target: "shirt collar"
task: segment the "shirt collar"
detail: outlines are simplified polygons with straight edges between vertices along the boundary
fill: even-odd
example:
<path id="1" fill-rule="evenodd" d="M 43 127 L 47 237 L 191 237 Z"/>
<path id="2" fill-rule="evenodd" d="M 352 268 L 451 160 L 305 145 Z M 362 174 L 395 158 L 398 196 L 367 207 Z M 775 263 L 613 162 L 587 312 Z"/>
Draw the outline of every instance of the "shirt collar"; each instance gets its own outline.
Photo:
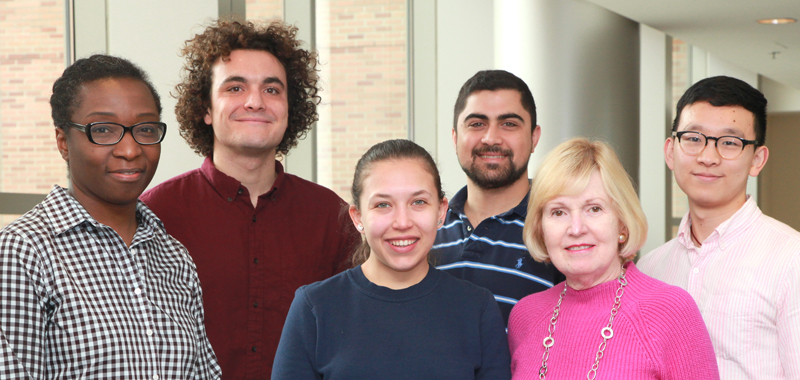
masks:
<path id="1" fill-rule="evenodd" d="M 211 157 L 206 157 L 200 169 L 201 172 L 215 190 L 221 197 L 235 199 L 240 193 L 240 188 L 244 192 L 245 190 L 240 181 L 222 172 L 216 168 Z M 285 174 L 282 164 L 278 161 L 275 161 L 276 178 L 271 190 L 261 195 L 266 195 L 276 191 L 280 188 L 284 180 Z"/>
<path id="2" fill-rule="evenodd" d="M 69 194 L 68 190 L 63 188 L 56 184 L 42 203 L 48 222 L 52 228 L 54 235 L 59 235 L 69 230 L 82 223 L 87 222 L 94 224 L 99 224 L 85 209 L 76 199 Z"/>
<path id="3" fill-rule="evenodd" d="M 459 214 L 464 215 L 464 208 L 467 197 L 467 187 L 465 186 L 457 192 L 449 201 L 449 208 L 453 211 Z"/>
<path id="4" fill-rule="evenodd" d="M 104 226 L 90 215 L 82 205 L 67 190 L 55 184 L 53 188 L 42 204 L 48 223 L 51 225 L 54 235 L 59 235 L 83 223 L 88 223 L 98 228 Z M 139 230 L 151 236 L 154 229 L 159 229 L 165 231 L 163 224 L 159 218 L 141 201 L 137 201 L 136 215 L 139 225 Z"/>
<path id="5" fill-rule="evenodd" d="M 500 215 L 512 214 L 512 213 L 517 215 L 523 219 L 527 217 L 527 211 L 530 192 L 527 192 L 525 196 L 519 204 L 510 210 L 506 213 Z"/>
<path id="6" fill-rule="evenodd" d="M 758 207 L 753 197 L 748 195 L 745 204 L 735 213 L 728 219 L 720 224 L 704 242 L 704 244 L 717 241 L 720 248 L 724 250 L 738 239 L 749 226 L 763 214 Z M 692 242 L 690 229 L 691 223 L 691 217 L 687 211 L 680 224 L 677 239 L 687 248 L 694 248 L 694 243 Z"/>
<path id="7" fill-rule="evenodd" d="M 449 201 L 449 208 L 460 215 L 464 215 L 464 207 L 468 194 L 467 186 L 465 186 L 457 192 Z M 524 220 L 527 214 L 527 209 L 530 192 L 528 192 L 519 204 L 513 208 L 497 215 L 501 217 L 515 214 Z"/>

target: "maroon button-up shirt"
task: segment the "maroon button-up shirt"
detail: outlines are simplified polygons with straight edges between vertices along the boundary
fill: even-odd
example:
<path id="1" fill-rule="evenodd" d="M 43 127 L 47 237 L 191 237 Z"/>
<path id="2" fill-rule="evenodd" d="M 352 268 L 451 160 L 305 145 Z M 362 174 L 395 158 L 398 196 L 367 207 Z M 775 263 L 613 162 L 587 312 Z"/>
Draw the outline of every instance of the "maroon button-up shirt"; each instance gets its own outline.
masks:
<path id="1" fill-rule="evenodd" d="M 345 269 L 350 254 L 360 238 L 348 216 L 346 203 L 329 189 L 284 172 L 281 163 L 276 163 L 277 177 L 272 189 L 259 197 L 257 207 L 253 207 L 247 190 L 240 182 L 216 169 L 211 159 L 207 158 L 201 167 L 168 180 L 143 194 L 141 198 L 163 222 L 168 232 L 186 246 L 195 263 L 204 294 L 207 334 L 221 366 L 224 379 L 269 379 L 273 360 L 285 319 L 296 289 L 303 285 L 325 279 Z"/>

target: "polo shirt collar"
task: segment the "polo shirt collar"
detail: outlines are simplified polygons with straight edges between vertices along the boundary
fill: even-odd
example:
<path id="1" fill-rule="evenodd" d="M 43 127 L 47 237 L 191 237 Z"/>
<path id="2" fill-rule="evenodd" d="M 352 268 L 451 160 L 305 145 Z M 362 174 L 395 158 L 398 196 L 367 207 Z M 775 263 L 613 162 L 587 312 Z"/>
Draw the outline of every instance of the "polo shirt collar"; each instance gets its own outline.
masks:
<path id="1" fill-rule="evenodd" d="M 449 208 L 460 215 L 464 215 L 464 208 L 466 200 L 467 200 L 468 192 L 467 186 L 465 186 L 457 192 L 449 201 Z M 502 217 L 509 216 L 516 214 L 519 217 L 523 219 L 527 216 L 527 209 L 530 192 L 527 192 L 525 196 L 519 204 L 513 208 L 496 216 Z"/>
<path id="2" fill-rule="evenodd" d="M 449 209 L 461 215 L 464 215 L 464 209 L 465 203 L 467 199 L 467 187 L 465 186 L 457 192 L 449 201 Z"/>
<path id="3" fill-rule="evenodd" d="M 235 199 L 240 193 L 240 189 L 245 190 L 240 181 L 222 172 L 216 168 L 211 157 L 206 157 L 200 169 L 201 172 L 215 190 L 221 197 Z M 270 194 L 278 190 L 284 182 L 285 173 L 282 165 L 279 161 L 275 161 L 276 178 L 271 190 L 261 196 Z"/>
<path id="4" fill-rule="evenodd" d="M 728 219 L 715 228 L 714 232 L 704 241 L 704 245 L 712 242 L 717 241 L 720 248 L 724 250 L 742 236 L 744 231 L 756 220 L 763 214 L 758 207 L 753 197 L 748 195 L 745 204 L 735 213 Z M 677 239 L 681 243 L 688 249 L 695 248 L 694 243 L 692 242 L 690 229 L 691 223 L 691 218 L 688 211 L 680 223 Z"/>

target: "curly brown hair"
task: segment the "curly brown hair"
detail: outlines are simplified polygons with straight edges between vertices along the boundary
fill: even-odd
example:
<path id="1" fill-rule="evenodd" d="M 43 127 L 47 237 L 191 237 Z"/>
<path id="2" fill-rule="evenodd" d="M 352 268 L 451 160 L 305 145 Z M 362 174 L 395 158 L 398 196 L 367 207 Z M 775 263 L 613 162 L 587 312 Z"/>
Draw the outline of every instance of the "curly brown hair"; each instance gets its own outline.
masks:
<path id="1" fill-rule="evenodd" d="M 297 145 L 298 140 L 304 137 L 318 117 L 316 108 L 320 101 L 317 84 L 319 78 L 317 72 L 318 58 L 317 54 L 300 48 L 302 41 L 296 39 L 297 28 L 279 21 L 273 22 L 268 25 L 256 25 L 251 22 L 241 23 L 237 21 L 218 20 L 206 28 L 204 32 L 187 41 L 180 54 L 187 59 L 183 69 L 182 82 L 176 86 L 176 113 L 181 135 L 198 154 L 208 157 L 213 153 L 214 131 L 204 120 L 211 103 L 212 68 L 219 58 L 228 58 L 232 51 L 241 49 L 266 51 L 276 57 L 282 64 L 286 72 L 287 79 L 289 115 L 287 128 L 276 150 L 278 155 L 286 155 L 291 148 Z"/>

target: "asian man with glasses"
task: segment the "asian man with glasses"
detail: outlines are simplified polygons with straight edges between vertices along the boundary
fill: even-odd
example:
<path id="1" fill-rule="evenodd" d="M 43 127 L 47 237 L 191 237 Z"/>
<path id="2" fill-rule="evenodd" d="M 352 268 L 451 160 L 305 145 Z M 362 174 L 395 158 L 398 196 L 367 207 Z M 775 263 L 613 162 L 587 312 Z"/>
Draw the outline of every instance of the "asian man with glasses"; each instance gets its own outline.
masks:
<path id="1" fill-rule="evenodd" d="M 646 255 L 637 263 L 642 272 L 666 282 L 686 289 L 698 304 L 712 339 L 722 379 L 797 379 L 800 375 L 800 233 L 761 212 L 754 198 L 746 194 L 748 176 L 756 177 L 767 162 L 769 151 L 765 144 L 767 99 L 760 92 L 741 80 L 722 76 L 702 80 L 690 87 L 678 102 L 672 135 L 667 138 L 664 147 L 666 163 L 673 172 L 677 183 L 689 199 L 689 212 L 682 219 L 676 238 Z"/>

